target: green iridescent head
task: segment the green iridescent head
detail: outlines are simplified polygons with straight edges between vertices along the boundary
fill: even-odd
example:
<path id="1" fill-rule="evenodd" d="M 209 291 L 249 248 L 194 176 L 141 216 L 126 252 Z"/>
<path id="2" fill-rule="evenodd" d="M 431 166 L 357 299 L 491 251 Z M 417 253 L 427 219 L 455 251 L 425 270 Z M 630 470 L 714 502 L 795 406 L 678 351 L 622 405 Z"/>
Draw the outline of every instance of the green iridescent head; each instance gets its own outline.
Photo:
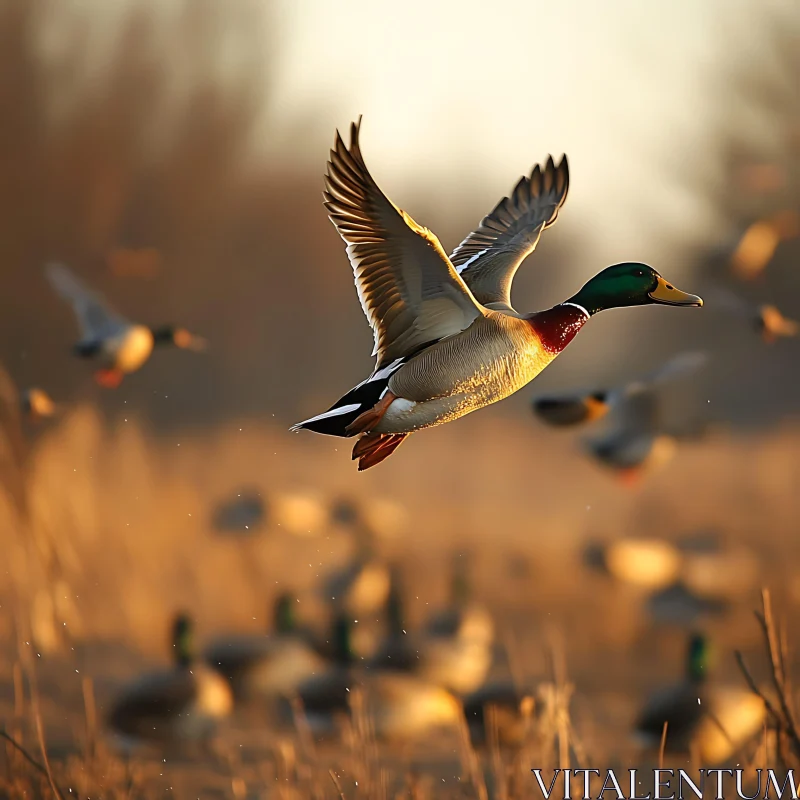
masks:
<path id="1" fill-rule="evenodd" d="M 353 622 L 346 615 L 339 615 L 334 620 L 333 624 L 332 639 L 333 651 L 334 659 L 340 664 L 346 665 L 351 664 L 355 661 L 355 657 L 353 649 L 352 634 Z"/>
<path id="2" fill-rule="evenodd" d="M 689 638 L 687 647 L 686 662 L 687 677 L 691 680 L 696 681 L 702 681 L 707 677 L 713 665 L 713 652 L 707 637 L 699 633 L 694 633 Z"/>
<path id="3" fill-rule="evenodd" d="M 275 601 L 273 612 L 273 620 L 274 630 L 280 634 L 287 634 L 293 632 L 296 628 L 295 606 L 296 600 L 290 593 L 286 592 L 280 594 Z"/>
<path id="4" fill-rule="evenodd" d="M 585 284 L 579 292 L 568 301 L 582 307 L 591 315 L 606 309 L 621 307 L 651 304 L 660 304 L 682 306 L 703 306 L 701 297 L 683 292 L 667 282 L 656 270 L 646 264 L 633 262 L 626 262 L 611 266 L 602 271 Z"/>
<path id="5" fill-rule="evenodd" d="M 466 552 L 459 552 L 454 554 L 451 568 L 450 589 L 450 598 L 452 603 L 457 606 L 465 605 L 470 601 L 472 592 L 470 577 L 471 557 L 470 553 Z"/>
<path id="6" fill-rule="evenodd" d="M 176 663 L 180 666 L 186 666 L 190 665 L 194 657 L 193 634 L 193 622 L 187 613 L 180 613 L 174 618 L 172 632 L 172 641 L 174 652 L 173 656 Z"/>
<path id="7" fill-rule="evenodd" d="M 391 578 L 389 594 L 388 594 L 386 603 L 387 625 L 391 636 L 399 636 L 403 634 L 404 630 L 404 617 L 403 594 L 401 583 L 398 570 L 393 569 Z"/>

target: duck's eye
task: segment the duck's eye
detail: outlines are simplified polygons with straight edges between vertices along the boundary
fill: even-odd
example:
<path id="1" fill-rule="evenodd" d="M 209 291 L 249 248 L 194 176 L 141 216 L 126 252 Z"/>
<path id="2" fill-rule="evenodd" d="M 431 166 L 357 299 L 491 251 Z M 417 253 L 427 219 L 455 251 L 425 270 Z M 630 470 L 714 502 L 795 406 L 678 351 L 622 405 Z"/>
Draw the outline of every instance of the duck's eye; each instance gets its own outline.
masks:
<path id="1" fill-rule="evenodd" d="M 642 269 L 637 269 L 634 274 L 638 277 L 642 277 L 645 275 L 645 271 Z"/>

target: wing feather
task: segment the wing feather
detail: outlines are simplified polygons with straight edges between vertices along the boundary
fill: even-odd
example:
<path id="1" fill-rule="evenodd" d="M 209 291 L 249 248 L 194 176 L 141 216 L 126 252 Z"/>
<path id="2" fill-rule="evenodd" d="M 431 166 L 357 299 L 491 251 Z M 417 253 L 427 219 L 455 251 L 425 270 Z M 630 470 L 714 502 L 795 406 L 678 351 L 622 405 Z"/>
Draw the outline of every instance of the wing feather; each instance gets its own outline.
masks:
<path id="1" fill-rule="evenodd" d="M 556 165 L 550 156 L 543 171 L 537 163 L 529 177 L 523 176 L 516 185 L 510 196 L 503 198 L 489 215 L 482 220 L 478 228 L 467 236 L 452 253 L 451 261 L 473 293 L 477 301 L 487 306 L 513 312 L 510 295 L 513 278 L 522 261 L 535 249 L 542 231 L 555 223 L 559 210 L 566 199 L 569 186 L 569 170 L 566 156 Z"/>
<path id="2" fill-rule="evenodd" d="M 87 287 L 64 265 L 53 263 L 46 265 L 46 275 L 50 283 L 60 296 L 72 305 L 81 331 L 81 341 L 95 342 L 116 336 L 130 325 L 128 321 L 109 306 L 101 296 Z"/>
<path id="3" fill-rule="evenodd" d="M 378 367 L 411 353 L 422 345 L 461 332 L 484 312 L 450 262 L 437 237 L 397 207 L 386 197 L 372 178 L 365 164 L 359 145 L 360 121 L 351 125 L 349 149 L 337 131 L 325 178 L 324 203 L 331 219 L 345 243 L 362 307 L 373 329 Z"/>

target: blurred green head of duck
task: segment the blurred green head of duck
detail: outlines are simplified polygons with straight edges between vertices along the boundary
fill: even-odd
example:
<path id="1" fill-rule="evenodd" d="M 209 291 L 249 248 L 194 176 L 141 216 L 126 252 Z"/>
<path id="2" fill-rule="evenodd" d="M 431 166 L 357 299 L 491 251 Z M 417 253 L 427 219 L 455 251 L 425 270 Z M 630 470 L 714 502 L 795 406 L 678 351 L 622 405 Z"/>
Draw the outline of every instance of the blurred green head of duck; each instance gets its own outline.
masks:
<path id="1" fill-rule="evenodd" d="M 275 632 L 279 634 L 288 634 L 296 630 L 296 622 L 295 609 L 296 599 L 288 592 L 279 594 L 275 602 L 273 612 L 273 624 Z"/>
<path id="2" fill-rule="evenodd" d="M 193 623 L 188 614 L 182 613 L 178 613 L 173 621 L 172 634 L 172 640 L 174 651 L 174 660 L 180 666 L 189 666 L 192 662 L 194 657 L 193 634 Z"/>
<path id="3" fill-rule="evenodd" d="M 331 520 L 336 524 L 344 526 L 351 526 L 356 524 L 361 520 L 361 515 L 356 501 L 348 497 L 344 497 L 337 500 L 333 505 L 331 509 Z"/>
<path id="4" fill-rule="evenodd" d="M 404 620 L 403 593 L 398 569 L 393 569 L 392 572 L 389 592 L 386 603 L 387 622 L 390 635 L 403 635 L 404 629 Z"/>
<path id="5" fill-rule="evenodd" d="M 704 304 L 700 297 L 681 291 L 668 282 L 655 270 L 646 264 L 634 262 L 626 262 L 611 266 L 602 271 L 585 284 L 579 292 L 568 301 L 583 308 L 591 315 L 606 309 L 651 304 L 700 307 Z"/>
<path id="6" fill-rule="evenodd" d="M 355 655 L 353 650 L 352 633 L 353 622 L 345 616 L 341 615 L 334 618 L 332 634 L 333 655 L 336 662 L 343 665 L 351 665 L 355 660 Z"/>
<path id="7" fill-rule="evenodd" d="M 689 638 L 687 648 L 687 659 L 686 663 L 687 677 L 692 681 L 696 682 L 705 680 L 713 666 L 713 652 L 707 637 L 699 633 L 694 633 Z"/>
<path id="8" fill-rule="evenodd" d="M 469 577 L 469 558 L 467 554 L 459 553 L 454 559 L 452 568 L 450 592 L 451 594 L 451 602 L 455 605 L 459 606 L 467 604 L 471 598 L 471 589 Z"/>

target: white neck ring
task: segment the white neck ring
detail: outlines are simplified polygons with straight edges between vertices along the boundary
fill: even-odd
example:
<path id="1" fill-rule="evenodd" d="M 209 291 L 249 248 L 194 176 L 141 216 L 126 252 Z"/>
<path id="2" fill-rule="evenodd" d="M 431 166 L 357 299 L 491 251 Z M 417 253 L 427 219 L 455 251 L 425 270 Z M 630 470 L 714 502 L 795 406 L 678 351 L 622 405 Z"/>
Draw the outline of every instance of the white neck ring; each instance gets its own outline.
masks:
<path id="1" fill-rule="evenodd" d="M 582 312 L 588 320 L 590 315 L 586 308 L 576 303 L 572 302 L 565 302 L 560 305 L 567 306 L 571 306 L 576 308 Z"/>

